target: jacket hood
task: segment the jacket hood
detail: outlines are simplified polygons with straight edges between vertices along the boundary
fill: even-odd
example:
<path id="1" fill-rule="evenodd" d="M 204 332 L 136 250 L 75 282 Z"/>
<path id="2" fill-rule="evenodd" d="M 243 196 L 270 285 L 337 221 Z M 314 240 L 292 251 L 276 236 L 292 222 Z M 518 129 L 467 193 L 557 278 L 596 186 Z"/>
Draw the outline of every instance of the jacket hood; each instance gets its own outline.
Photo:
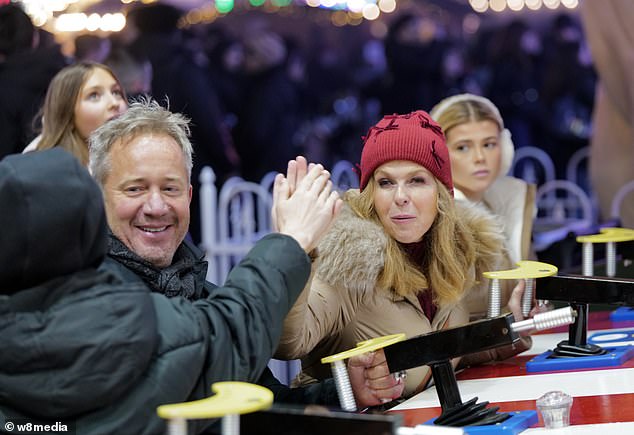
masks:
<path id="1" fill-rule="evenodd" d="M 0 298 L 0 408 L 0 421 L 4 408 L 48 419 L 65 419 L 117 404 L 144 375 L 151 363 L 158 341 L 156 317 L 150 293 L 143 283 L 125 281 L 111 269 L 90 269 L 54 279 L 40 285 Z"/>
<path id="2" fill-rule="evenodd" d="M 59 148 L 49 150 L 17 155 L 11 155 L 0 161 L 0 226 L 3 230 L 0 235 L 0 293 L 11 294 L 21 289 L 29 288 L 57 277 L 99 265 L 105 256 L 107 227 L 101 191 L 88 172 L 74 156 Z"/>
<path id="3" fill-rule="evenodd" d="M 316 271 L 318 277 L 330 285 L 352 291 L 374 291 L 378 277 L 384 266 L 388 236 L 381 225 L 356 215 L 346 203 L 338 218 L 319 244 L 319 260 Z M 456 207 L 459 219 L 463 220 L 473 235 L 477 251 L 473 279 L 478 279 L 484 271 L 496 270 L 501 260 L 504 247 L 504 237 L 501 227 L 495 218 L 483 208 L 461 201 L 456 201 Z"/>

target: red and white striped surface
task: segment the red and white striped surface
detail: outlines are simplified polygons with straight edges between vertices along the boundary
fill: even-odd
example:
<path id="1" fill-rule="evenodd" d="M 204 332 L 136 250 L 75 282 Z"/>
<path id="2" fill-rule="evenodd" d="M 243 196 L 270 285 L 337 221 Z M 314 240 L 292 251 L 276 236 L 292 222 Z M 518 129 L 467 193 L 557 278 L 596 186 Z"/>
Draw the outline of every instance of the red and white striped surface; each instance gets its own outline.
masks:
<path id="1" fill-rule="evenodd" d="M 571 412 L 571 427 L 547 431 L 538 427 L 523 432 L 527 434 L 545 433 L 554 434 L 634 434 L 634 360 L 630 360 L 619 367 L 538 373 L 528 373 L 525 368 L 526 362 L 535 355 L 555 347 L 558 342 L 567 338 L 566 327 L 533 335 L 533 346 L 530 351 L 500 363 L 466 369 L 457 375 L 459 388 L 463 402 L 477 396 L 479 402 L 488 401 L 494 406 L 499 406 L 502 412 L 536 410 L 535 400 L 548 391 L 561 390 L 572 396 L 574 400 Z M 432 387 L 409 399 L 390 411 L 404 415 L 404 426 L 414 426 L 439 415 L 440 407 L 436 390 Z M 616 328 L 630 328 L 634 326 L 634 322 L 623 322 L 616 324 L 609 322 L 609 312 L 590 313 L 588 336 L 594 332 Z M 543 426 L 540 416 L 539 426 Z"/>

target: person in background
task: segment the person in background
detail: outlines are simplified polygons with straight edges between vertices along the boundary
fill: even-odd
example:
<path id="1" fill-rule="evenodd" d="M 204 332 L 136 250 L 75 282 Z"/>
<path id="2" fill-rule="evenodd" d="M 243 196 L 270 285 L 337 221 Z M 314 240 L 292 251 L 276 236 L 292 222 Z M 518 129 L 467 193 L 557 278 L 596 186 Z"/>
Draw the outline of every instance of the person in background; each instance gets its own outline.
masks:
<path id="1" fill-rule="evenodd" d="M 252 310 L 265 312 L 270 322 L 236 326 L 233 337 L 217 337 L 218 350 L 234 341 L 245 347 L 245 355 L 257 355 L 259 362 L 270 359 L 281 333 L 281 321 L 308 279 L 311 261 L 308 256 L 339 211 L 341 203 L 329 180 L 329 173 L 319 165 L 314 165 L 302 182 L 296 185 L 280 174 L 275 179 L 273 211 L 277 231 L 261 239 L 243 261 L 232 270 L 224 286 L 220 287 L 206 280 L 207 263 L 202 252 L 186 239 L 190 214 L 189 205 L 191 197 L 192 146 L 187 136 L 189 130 L 186 119 L 159 106 L 156 101 L 147 100 L 133 103 L 125 114 L 99 128 L 90 138 L 90 169 L 103 191 L 107 218 L 110 229 L 108 253 L 109 263 L 115 265 L 128 279 L 145 282 L 154 292 L 194 303 L 211 299 L 221 304 L 228 294 L 250 293 L 251 303 L 258 305 L 245 311 L 227 306 L 226 314 L 234 317 L 237 324 Z M 384 356 L 378 353 L 352 361 L 351 379 L 356 380 L 354 388 L 361 405 L 368 406 L 381 403 L 381 399 L 399 397 L 403 387 L 392 377 L 382 373 L 386 369 Z M 278 382 L 267 368 L 266 363 L 258 365 L 260 373 L 247 379 L 273 389 L 277 402 L 339 404 L 333 381 L 302 389 L 290 389 Z M 240 373 L 240 367 L 226 367 L 214 360 L 207 360 L 229 379 L 235 379 L 234 373 Z M 221 317 L 209 321 L 212 332 L 216 327 L 215 323 L 226 321 Z M 290 168 L 306 163 L 304 158 L 289 163 Z"/>
<path id="2" fill-rule="evenodd" d="M 450 157 L 455 199 L 479 205 L 501 222 L 504 233 L 506 261 L 500 266 L 505 269 L 514 268 L 518 261 L 536 258 L 531 246 L 532 223 L 535 215 L 535 186 L 508 175 L 513 159 L 514 147 L 509 130 L 505 128 L 502 118 L 496 106 L 486 98 L 472 94 L 461 94 L 446 98 L 433 107 L 430 114 L 441 126 L 446 137 Z M 486 279 L 481 284 L 470 289 L 464 298 L 472 320 L 485 318 L 487 314 L 489 286 Z M 505 359 L 530 348 L 532 342 L 529 336 L 523 336 L 518 344 L 463 358 L 463 363 Z M 504 306 L 508 304 L 512 294 L 512 284 L 509 280 L 502 288 L 503 292 L 501 301 Z"/>
<path id="3" fill-rule="evenodd" d="M 447 139 L 456 199 L 479 204 L 501 220 L 505 236 L 509 265 L 515 265 L 517 261 L 536 258 L 531 246 L 532 222 L 536 212 L 535 203 L 535 186 L 517 178 L 508 175 L 513 161 L 514 147 L 509 130 L 504 127 L 503 119 L 495 105 L 487 98 L 471 94 L 461 94 L 444 99 L 435 106 L 430 113 L 442 128 Z M 487 310 L 484 305 L 479 307 L 478 313 L 481 314 Z"/>
<path id="4" fill-rule="evenodd" d="M 388 115 L 372 126 L 365 137 L 360 166 L 360 190 L 350 189 L 344 196 L 345 206 L 332 228 L 319 243 L 312 282 L 301 295 L 285 321 L 284 330 L 275 358 L 290 359 L 301 358 L 303 372 L 297 382 L 303 384 L 327 377 L 329 368 L 320 362 L 321 358 L 356 346 L 359 341 L 390 334 L 404 333 L 409 337 L 464 324 L 470 318 L 461 298 L 480 279 L 482 271 L 495 270 L 499 263 L 503 246 L 503 234 L 493 218 L 478 208 L 462 202 L 454 202 L 450 160 L 441 127 L 421 110 L 405 114 Z M 404 395 L 409 396 L 424 389 L 432 374 L 427 366 L 408 370 Z M 516 298 L 523 292 L 523 286 L 518 286 Z"/>
<path id="5" fill-rule="evenodd" d="M 93 131 L 104 123 L 122 114 L 126 110 L 128 105 L 125 93 L 120 83 L 114 74 L 106 65 L 90 62 L 81 62 L 64 68 L 54 77 L 49 86 L 41 112 L 42 122 L 42 133 L 23 152 L 43 150 L 59 146 L 75 155 L 86 166 L 88 162 L 88 137 Z"/>
<path id="6" fill-rule="evenodd" d="M 385 40 L 385 52 L 387 67 L 381 101 L 382 113 L 404 113 L 413 111 L 420 107 L 428 107 L 444 95 L 443 90 L 443 59 L 450 47 L 444 25 L 441 21 L 410 12 L 405 12 L 397 17 L 390 23 Z"/>
<path id="7" fill-rule="evenodd" d="M 152 71 L 152 67 L 150 63 L 147 59 L 133 55 L 127 48 L 114 43 L 108 57 L 104 60 L 104 64 L 108 66 L 119 80 L 129 101 L 135 100 L 141 97 L 151 95 Z"/>
<path id="8" fill-rule="evenodd" d="M 135 7 L 130 9 L 126 27 L 132 27 L 138 34 L 128 47 L 133 55 L 148 58 L 152 67 L 151 96 L 172 110 L 183 114 L 191 119 L 191 139 L 196 155 L 192 176 L 194 183 L 198 186 L 200 173 L 205 166 L 211 166 L 216 176 L 216 186 L 220 187 L 230 176 L 240 175 L 240 160 L 232 140 L 224 108 L 219 97 L 218 84 L 213 82 L 207 69 L 196 61 L 196 55 L 186 48 L 183 30 L 178 24 L 184 11 L 164 2 L 141 4 L 137 2 Z M 198 195 L 192 198 L 191 208 L 192 212 L 189 231 L 192 239 L 197 242 L 201 240 L 200 207 Z"/>
<path id="9" fill-rule="evenodd" d="M 77 62 L 86 61 L 99 63 L 103 63 L 110 53 L 112 45 L 110 39 L 91 34 L 84 34 L 76 37 L 74 41 L 75 46 L 74 57 Z"/>
<path id="10" fill-rule="evenodd" d="M 6 155 L 14 153 L 20 153 L 37 134 L 34 128 L 33 120 L 42 104 L 49 83 L 58 71 L 67 65 L 67 59 L 62 55 L 59 45 L 55 44 L 49 46 L 40 43 L 40 35 L 44 33 L 35 29 L 30 18 L 18 4 L 11 3 L 0 6 L 0 159 Z"/>
<path id="11" fill-rule="evenodd" d="M 237 150 L 240 156 L 242 175 L 244 179 L 258 183 L 270 171 L 282 171 L 286 166 L 287 161 L 303 151 L 295 138 L 304 117 L 302 109 L 299 88 L 289 75 L 289 51 L 283 38 L 269 29 L 249 32 L 243 37 L 244 45 L 244 95 L 249 97 L 243 99 L 241 107 L 237 114 L 237 123 L 232 133 Z"/>

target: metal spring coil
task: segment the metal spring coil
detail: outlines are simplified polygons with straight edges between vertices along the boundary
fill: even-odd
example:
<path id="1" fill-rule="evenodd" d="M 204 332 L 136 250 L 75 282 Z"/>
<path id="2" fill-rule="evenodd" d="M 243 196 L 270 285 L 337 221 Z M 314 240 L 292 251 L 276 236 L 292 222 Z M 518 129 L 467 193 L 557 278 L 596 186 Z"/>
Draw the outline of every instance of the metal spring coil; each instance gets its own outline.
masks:
<path id="1" fill-rule="evenodd" d="M 569 306 L 568 309 L 561 309 L 543 313 L 538 314 L 533 317 L 533 320 L 535 329 L 540 330 L 547 329 L 563 325 L 572 323 L 574 320 L 575 313 Z"/>
<path id="2" fill-rule="evenodd" d="M 606 242 L 606 255 L 607 277 L 614 277 L 616 273 L 616 246 L 615 242 Z"/>
<path id="3" fill-rule="evenodd" d="M 528 316 L 532 307 L 534 290 L 534 278 L 526 278 L 525 281 L 525 290 L 523 295 L 522 304 L 522 312 L 524 316 Z"/>
<path id="4" fill-rule="evenodd" d="M 489 318 L 496 317 L 500 315 L 501 307 L 501 296 L 500 283 L 498 279 L 492 279 L 490 284 L 489 299 L 488 311 L 487 315 Z"/>
<path id="5" fill-rule="evenodd" d="M 582 254 L 583 272 L 582 272 L 584 276 L 593 276 L 593 244 L 588 242 L 584 242 L 582 246 Z"/>
<path id="6" fill-rule="evenodd" d="M 185 419 L 181 418 L 176 418 L 168 420 L 167 425 L 167 435 L 187 435 L 187 423 Z"/>
<path id="7" fill-rule="evenodd" d="M 341 360 L 337 360 L 331 364 L 331 368 L 335 382 L 338 394 L 342 409 L 352 412 L 357 410 L 356 404 L 345 363 Z"/>
<path id="8" fill-rule="evenodd" d="M 224 435 L 240 435 L 240 424 L 239 415 L 235 414 L 227 414 L 222 418 L 221 423 L 221 433 Z"/>

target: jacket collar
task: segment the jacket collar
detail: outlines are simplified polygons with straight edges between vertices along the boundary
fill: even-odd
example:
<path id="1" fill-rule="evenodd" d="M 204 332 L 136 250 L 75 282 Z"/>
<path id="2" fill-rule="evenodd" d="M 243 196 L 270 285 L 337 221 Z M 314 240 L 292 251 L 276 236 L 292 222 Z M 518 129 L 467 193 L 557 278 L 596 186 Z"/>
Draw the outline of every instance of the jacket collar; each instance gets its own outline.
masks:
<path id="1" fill-rule="evenodd" d="M 181 296 L 191 300 L 199 299 L 207 296 L 207 292 L 204 287 L 207 265 L 200 251 L 188 242 L 183 242 L 176 251 L 171 265 L 161 269 L 148 262 L 133 252 L 111 232 L 109 232 L 108 245 L 108 256 L 132 271 L 146 282 L 153 291 L 164 294 L 169 297 Z"/>

